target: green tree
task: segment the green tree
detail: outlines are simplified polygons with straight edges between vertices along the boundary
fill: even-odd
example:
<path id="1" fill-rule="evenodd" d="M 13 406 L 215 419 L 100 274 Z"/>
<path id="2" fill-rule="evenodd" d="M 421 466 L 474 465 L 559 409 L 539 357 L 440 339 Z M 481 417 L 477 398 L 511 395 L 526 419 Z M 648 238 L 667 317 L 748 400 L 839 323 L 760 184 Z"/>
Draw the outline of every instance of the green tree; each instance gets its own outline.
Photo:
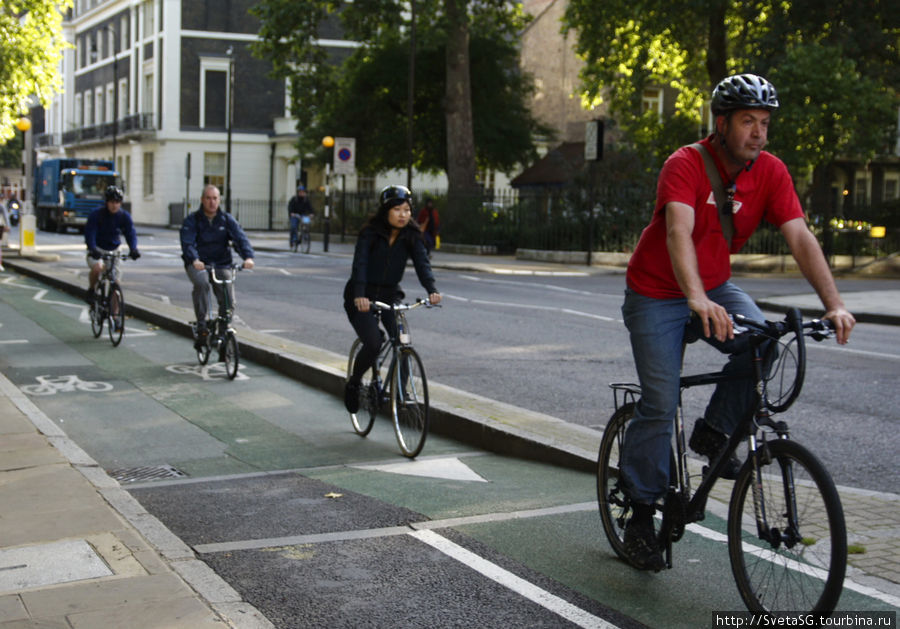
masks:
<path id="1" fill-rule="evenodd" d="M 256 53 L 273 60 L 276 75 L 290 79 L 292 105 L 301 135 L 302 151 L 315 149 L 324 134 L 355 136 L 359 144 L 357 167 L 369 172 L 406 166 L 407 96 L 411 25 L 410 2 L 378 0 L 348 4 L 310 0 L 267 0 L 253 11 L 263 21 Z M 416 31 L 413 162 L 417 170 L 446 170 L 452 194 L 465 194 L 474 189 L 477 165 L 507 171 L 533 156 L 532 132 L 545 131 L 533 118 L 524 103 L 531 89 L 529 79 L 519 72 L 515 36 L 526 22 L 517 3 L 494 0 L 472 3 L 455 0 L 416 0 Z M 347 37 L 362 43 L 360 48 L 343 58 L 328 59 L 315 42 L 319 27 L 339 18 Z"/>
<path id="2" fill-rule="evenodd" d="M 813 174 L 815 200 L 825 198 L 825 171 L 838 154 L 865 157 L 887 152 L 890 137 L 895 137 L 900 75 L 898 40 L 900 36 L 900 14 L 891 0 L 840 0 L 824 4 L 815 0 L 738 2 L 725 0 L 692 0 L 675 4 L 654 0 L 570 0 L 563 27 L 577 30 L 577 49 L 587 62 L 582 74 L 585 100 L 609 99 L 612 114 L 640 150 L 654 152 L 658 165 L 673 148 L 695 139 L 712 86 L 732 72 L 754 72 L 769 77 L 778 89 L 782 105 L 775 119 L 771 148 L 782 156 L 795 174 Z M 645 87 L 672 86 L 678 94 L 674 109 L 663 121 L 641 110 L 641 96 Z"/>
<path id="3" fill-rule="evenodd" d="M 27 113 L 31 98 L 36 96 L 45 107 L 49 107 L 53 95 L 61 90 L 62 84 L 59 67 L 62 51 L 67 45 L 62 36 L 62 16 L 65 9 L 71 6 L 71 0 L 5 0 L 0 7 L 0 142 L 4 142 L 15 135 L 15 123 L 21 115 Z"/>

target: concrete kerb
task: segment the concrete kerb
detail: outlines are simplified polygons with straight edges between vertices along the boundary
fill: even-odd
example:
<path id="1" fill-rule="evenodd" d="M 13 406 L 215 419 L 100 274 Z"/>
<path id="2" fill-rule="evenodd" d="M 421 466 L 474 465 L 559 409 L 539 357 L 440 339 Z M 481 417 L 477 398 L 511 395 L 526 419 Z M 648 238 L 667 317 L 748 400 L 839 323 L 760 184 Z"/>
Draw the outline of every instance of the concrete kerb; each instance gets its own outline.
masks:
<path id="1" fill-rule="evenodd" d="M 492 452 L 587 471 L 594 471 L 601 432 L 565 422 L 556 418 L 492 400 L 430 381 L 431 413 L 431 431 Z M 318 348 L 238 327 L 239 350 L 242 357 L 275 370 L 293 379 L 342 398 L 346 371 L 346 356 Z M 126 312 L 130 315 L 187 338 L 192 338 L 189 322 L 193 317 L 193 311 L 136 295 L 126 295 Z M 16 270 L 79 298 L 84 295 L 84 288 L 57 272 L 45 272 L 30 265 L 13 263 Z"/>

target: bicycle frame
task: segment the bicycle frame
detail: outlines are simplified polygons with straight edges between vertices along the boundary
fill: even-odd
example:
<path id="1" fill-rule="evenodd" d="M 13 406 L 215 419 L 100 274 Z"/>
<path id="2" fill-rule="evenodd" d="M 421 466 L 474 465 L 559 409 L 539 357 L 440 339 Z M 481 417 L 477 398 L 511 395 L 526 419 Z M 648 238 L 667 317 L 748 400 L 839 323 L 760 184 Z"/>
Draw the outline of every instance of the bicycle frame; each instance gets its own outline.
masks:
<path id="1" fill-rule="evenodd" d="M 767 382 L 764 370 L 764 343 L 789 333 L 795 333 L 799 358 L 798 376 L 788 403 L 780 405 L 779 412 L 785 410 L 799 394 L 803 379 L 802 366 L 805 362 L 805 350 L 803 324 L 799 312 L 791 311 L 786 320 L 788 328 L 767 332 L 765 327 L 740 317 L 736 317 L 736 323 L 749 325 L 756 329 L 746 331 L 752 352 L 753 380 L 755 384 L 755 400 L 730 436 L 725 447 L 716 460 L 712 462 L 696 490 L 692 492 L 685 436 L 682 401 L 679 397 L 679 411 L 675 418 L 675 446 L 671 472 L 675 477 L 670 479 L 670 494 L 664 502 L 668 508 L 664 511 L 660 537 L 665 544 L 667 565 L 671 568 L 671 542 L 679 539 L 685 525 L 703 520 L 709 495 L 731 456 L 739 447 L 742 441 L 747 440 L 754 481 L 759 475 L 759 455 L 766 450 L 765 434 L 762 432 L 762 444 L 757 438 L 758 430 L 765 426 L 773 429 L 779 439 L 787 439 L 789 435 L 787 423 L 773 421 L 767 394 Z M 747 374 L 718 371 L 684 376 L 680 378 L 681 391 L 694 387 L 747 379 Z M 637 402 L 641 388 L 631 383 L 613 383 L 615 406 L 617 410 L 624 404 Z M 755 492 L 756 518 L 760 536 L 769 541 L 764 518 Z M 814 321 L 807 325 L 812 327 L 822 322 Z M 670 504 L 673 497 L 677 499 L 677 505 Z M 788 519 L 795 523 L 794 513 Z M 677 515 L 672 506 L 679 506 Z M 684 503 L 686 495 L 691 497 Z"/>

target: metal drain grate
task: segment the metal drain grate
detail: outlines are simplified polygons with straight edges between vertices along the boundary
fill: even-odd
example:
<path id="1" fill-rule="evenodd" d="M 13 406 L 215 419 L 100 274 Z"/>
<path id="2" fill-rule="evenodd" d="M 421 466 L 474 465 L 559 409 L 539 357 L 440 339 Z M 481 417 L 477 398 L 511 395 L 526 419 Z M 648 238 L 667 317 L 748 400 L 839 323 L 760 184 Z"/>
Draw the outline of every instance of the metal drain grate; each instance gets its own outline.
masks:
<path id="1" fill-rule="evenodd" d="M 157 466 L 148 466 L 116 470 L 109 472 L 109 475 L 121 483 L 126 483 L 184 477 L 188 475 L 169 465 L 159 465 Z"/>

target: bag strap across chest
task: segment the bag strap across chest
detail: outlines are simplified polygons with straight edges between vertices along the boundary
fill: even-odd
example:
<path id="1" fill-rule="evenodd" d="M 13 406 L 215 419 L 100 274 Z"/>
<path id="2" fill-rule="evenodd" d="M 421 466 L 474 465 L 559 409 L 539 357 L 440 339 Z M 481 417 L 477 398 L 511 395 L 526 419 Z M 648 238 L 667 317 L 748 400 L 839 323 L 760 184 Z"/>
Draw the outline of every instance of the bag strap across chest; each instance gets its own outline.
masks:
<path id="1" fill-rule="evenodd" d="M 723 233 L 730 251 L 734 232 L 733 207 L 735 188 L 734 183 L 726 190 L 720 174 L 709 151 L 700 142 L 688 145 L 698 152 L 702 157 L 715 200 Z"/>

